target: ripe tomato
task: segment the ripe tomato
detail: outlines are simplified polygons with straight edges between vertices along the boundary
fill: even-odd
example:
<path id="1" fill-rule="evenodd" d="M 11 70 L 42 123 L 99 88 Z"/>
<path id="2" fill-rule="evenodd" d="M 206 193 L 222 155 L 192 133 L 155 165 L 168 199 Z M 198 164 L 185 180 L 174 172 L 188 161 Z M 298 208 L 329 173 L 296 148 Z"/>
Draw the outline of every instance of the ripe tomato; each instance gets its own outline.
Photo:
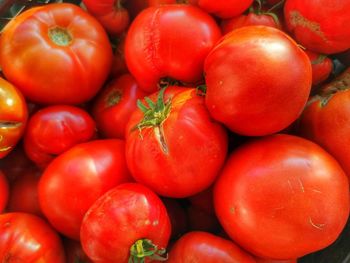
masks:
<path id="1" fill-rule="evenodd" d="M 24 138 L 24 148 L 28 157 L 40 167 L 44 168 L 57 156 L 77 144 L 91 140 L 95 136 L 96 126 L 94 121 L 90 115 L 85 111 L 75 106 L 60 105 L 46 107 L 38 111 L 31 116 L 28 122 Z"/>
<path id="2" fill-rule="evenodd" d="M 350 28 L 343 25 L 350 24 L 350 1 L 316 0 L 287 0 L 285 3 L 284 10 L 286 25 L 297 41 L 306 48 L 319 53 L 330 54 L 341 52 L 350 48 Z"/>
<path id="3" fill-rule="evenodd" d="M 42 219 L 36 216 L 24 213 L 6 213 L 4 214 L 0 214 L 0 258 L 2 262 L 21 262 L 60 263 L 65 263 L 65 256 L 61 241 L 57 233 Z"/>
<path id="4" fill-rule="evenodd" d="M 54 228 L 68 237 L 78 240 L 79 236 L 81 222 L 85 213 L 98 198 L 107 191 L 121 183 L 129 181 L 130 179 L 125 160 L 125 145 L 124 141 L 113 139 L 108 140 L 98 140 L 80 144 L 77 145 L 62 154 L 52 161 L 45 170 L 39 182 L 38 190 L 39 194 L 39 201 L 42 211 Z"/>
<path id="5" fill-rule="evenodd" d="M 0 42 L 0 62 L 3 72 L 7 79 L 22 91 L 25 97 L 34 102 L 46 104 L 76 104 L 84 102 L 92 98 L 101 87 L 108 75 L 111 68 L 112 58 L 112 49 L 107 35 L 101 25 L 91 16 L 76 5 L 64 3 L 57 3 L 30 9 L 22 13 L 8 23 L 2 31 Z"/>
<path id="6" fill-rule="evenodd" d="M 180 0 L 127 0 L 125 4 L 132 18 L 135 18 L 142 10 L 152 6 L 158 6 L 168 4 L 176 4 Z"/>
<path id="7" fill-rule="evenodd" d="M 293 259 L 326 247 L 336 240 L 344 227 L 349 215 L 349 183 L 345 173 L 335 159 L 319 146 L 307 140 L 292 135 L 273 135 L 245 144 L 231 154 L 214 188 L 214 204 L 219 221 L 229 236 L 245 249 L 260 257 L 278 259 Z"/>
<path id="8" fill-rule="evenodd" d="M 265 26 L 250 26 L 237 29 L 226 35 L 214 48 L 207 57 L 205 63 L 205 75 L 207 87 L 206 104 L 213 118 L 221 122 L 234 132 L 244 135 L 253 136 L 260 136 L 274 133 L 288 127 L 300 114 L 305 105 L 311 89 L 311 64 L 307 56 L 289 36 L 277 29 Z"/>
<path id="9" fill-rule="evenodd" d="M 297 260 L 296 259 L 288 260 L 279 260 L 267 259 L 259 258 L 255 258 L 257 263 L 297 263 Z"/>
<path id="10" fill-rule="evenodd" d="M 329 76 L 333 68 L 332 60 L 326 56 L 321 54 L 316 53 L 308 50 L 305 51 L 309 58 L 311 62 L 312 66 L 312 83 L 314 86 L 319 84 L 326 80 Z"/>
<path id="11" fill-rule="evenodd" d="M 236 262 L 243 263 L 255 263 L 254 258 L 231 241 L 222 238 L 209 233 L 198 231 L 192 231 L 194 232 L 189 232 L 182 236 L 173 246 L 169 254 L 169 260 L 166 262 L 173 263 L 218 263 L 216 262 L 225 263 L 232 263 Z"/>
<path id="12" fill-rule="evenodd" d="M 209 0 L 198 0 L 198 6 L 204 10 L 209 13 L 212 13 L 217 16 L 221 18 L 231 18 L 239 15 L 249 8 L 249 7 L 253 2 L 253 0 L 215 0 L 217 1 Z"/>
<path id="13" fill-rule="evenodd" d="M 125 57 L 127 65 L 131 73 L 136 79 L 142 89 L 149 92 L 153 92 L 157 90 L 157 84 L 161 78 L 167 77 L 187 83 L 195 83 L 202 79 L 204 59 L 217 41 L 221 35 L 220 29 L 212 17 L 197 7 L 189 5 L 163 5 L 165 6 L 153 7 L 148 8 L 138 15 L 132 23 L 127 34 L 125 46 Z"/>
<path id="14" fill-rule="evenodd" d="M 96 263 L 115 262 L 121 263 L 134 262 L 151 262 L 147 260 L 160 256 L 164 253 L 163 248 L 166 248 L 170 235 L 171 227 L 169 218 L 165 207 L 157 195 L 143 185 L 132 183 L 120 185 L 107 192 L 93 204 L 86 214 L 83 221 L 81 229 L 81 241 L 83 249 L 92 261 Z M 130 257 L 133 261 L 127 261 Z"/>
<path id="15" fill-rule="evenodd" d="M 133 113 L 127 126 L 126 145 L 126 159 L 131 173 L 135 180 L 147 186 L 157 193 L 163 196 L 181 198 L 191 196 L 208 188 L 216 178 L 225 160 L 227 151 L 227 133 L 221 125 L 212 120 L 204 104 L 204 99 L 195 88 L 170 87 L 165 90 L 165 96 L 163 97 L 164 89 L 145 100 L 149 106 L 139 103 L 140 108 Z"/>
<path id="16" fill-rule="evenodd" d="M 127 123 L 132 113 L 137 107 L 137 100 L 142 98 L 148 94 L 140 89 L 135 79 L 129 74 L 125 74 L 111 81 L 94 102 L 93 111 L 93 115 L 96 121 L 99 132 L 105 137 L 112 138 L 116 138 L 125 139 L 125 131 Z"/>
<path id="17" fill-rule="evenodd" d="M 6 206 L 9 196 L 9 188 L 7 180 L 5 176 L 1 170 L 0 171 L 0 213 L 3 211 Z"/>
<path id="18" fill-rule="evenodd" d="M 111 72 L 110 74 L 110 78 L 116 78 L 123 74 L 127 74 L 128 72 L 127 66 L 126 65 L 124 53 L 125 47 L 125 34 L 118 38 L 115 49 Z"/>
<path id="19" fill-rule="evenodd" d="M 0 159 L 7 155 L 14 147 L 21 137 L 24 131 L 28 115 L 26 103 L 21 93 L 11 84 L 2 78 L 0 76 Z"/>

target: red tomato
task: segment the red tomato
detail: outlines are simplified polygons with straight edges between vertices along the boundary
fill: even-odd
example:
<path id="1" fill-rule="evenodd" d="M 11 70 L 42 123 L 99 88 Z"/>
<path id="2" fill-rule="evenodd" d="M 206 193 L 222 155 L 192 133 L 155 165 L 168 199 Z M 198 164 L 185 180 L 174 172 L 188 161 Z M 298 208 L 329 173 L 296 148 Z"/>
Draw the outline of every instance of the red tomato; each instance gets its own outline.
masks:
<path id="1" fill-rule="evenodd" d="M 121 139 L 125 138 L 125 131 L 127 123 L 132 113 L 137 107 L 137 100 L 142 98 L 148 94 L 139 88 L 135 79 L 129 74 L 125 74 L 116 79 L 112 80 L 101 93 L 94 103 L 93 110 L 93 115 L 96 121 L 99 132 L 105 137 L 112 138 L 119 138 Z"/>
<path id="2" fill-rule="evenodd" d="M 350 48 L 350 28 L 343 25 L 350 24 L 350 1 L 316 0 L 287 0 L 285 3 L 284 10 L 286 23 L 289 30 L 298 42 L 306 48 L 319 53 L 330 54 L 341 52 Z"/>
<path id="3" fill-rule="evenodd" d="M 86 7 L 89 12 L 97 19 L 110 35 L 117 35 L 121 33 L 126 30 L 129 24 L 129 16 L 128 11 L 124 8 L 122 4 L 123 0 L 82 0 L 83 3 Z"/>
<path id="4" fill-rule="evenodd" d="M 39 201 L 42 211 L 54 228 L 68 237 L 78 240 L 79 238 L 80 226 L 84 215 L 89 208 L 99 197 L 112 188 L 124 182 L 130 181 L 125 159 L 125 145 L 124 141 L 113 139 L 108 140 L 98 140 L 85 143 L 79 144 L 54 159 L 45 170 L 39 182 L 38 190 L 39 194 Z"/>
<path id="5" fill-rule="evenodd" d="M 151 262 L 146 259 L 151 259 L 160 254 L 165 252 L 161 250 L 166 247 L 170 236 L 171 227 L 169 218 L 165 207 L 157 195 L 143 185 L 132 183 L 120 185 L 109 191 L 95 202 L 86 214 L 83 221 L 81 229 L 81 240 L 83 249 L 94 263 L 116 262 L 120 263 L 135 262 Z M 147 257 L 148 252 L 153 256 Z M 127 261 L 130 257 L 134 261 Z"/>
<path id="6" fill-rule="evenodd" d="M 288 260 L 279 260 L 267 259 L 259 258 L 255 258 L 257 263 L 297 263 L 297 260 L 296 259 Z"/>
<path id="7" fill-rule="evenodd" d="M 214 192 L 214 204 L 218 218 L 228 235 L 242 247 L 260 257 L 278 259 L 286 259 L 297 258 L 325 247 L 334 242 L 341 232 L 345 225 L 349 215 L 349 182 L 343 170 L 333 157 L 316 144 L 298 137 L 289 135 L 273 135 L 246 144 L 232 153 L 215 185 Z"/>
<path id="8" fill-rule="evenodd" d="M 64 242 L 63 242 L 66 254 L 66 263 L 93 263 L 87 256 L 85 252 L 84 252 L 82 248 L 81 243 L 74 240 L 69 239 L 65 239 Z"/>
<path id="9" fill-rule="evenodd" d="M 204 99 L 195 88 L 170 87 L 166 89 L 164 99 L 163 96 L 164 89 L 160 92 L 154 94 L 146 101 L 148 105 L 144 105 L 133 113 L 128 123 L 126 139 L 126 159 L 131 173 L 135 180 L 147 186 L 157 193 L 163 196 L 179 198 L 187 197 L 203 191 L 212 184 L 219 172 L 225 160 L 227 151 L 227 133 L 221 125 L 212 120 L 204 104 Z"/>
<path id="10" fill-rule="evenodd" d="M 326 80 L 329 76 L 333 68 L 333 64 L 331 59 L 326 56 L 307 50 L 305 51 L 309 58 L 311 62 L 312 66 L 312 83 L 313 85 L 317 85 L 321 83 Z"/>
<path id="11" fill-rule="evenodd" d="M 168 4 L 175 4 L 179 1 L 177 0 L 127 0 L 125 4 L 132 17 L 135 18 L 142 10 L 152 6 L 158 6 Z"/>
<path id="12" fill-rule="evenodd" d="M 232 131 L 243 135 L 258 136 L 275 133 L 289 126 L 300 114 L 305 105 L 310 92 L 312 78 L 310 61 L 306 55 L 290 37 L 278 29 L 265 26 L 250 26 L 235 30 L 226 35 L 214 48 L 207 57 L 205 63 L 205 74 L 207 87 L 206 104 L 213 118 L 223 123 Z"/>
<path id="13" fill-rule="evenodd" d="M 2 31 L 0 42 L 0 62 L 3 72 L 7 79 L 22 91 L 25 97 L 34 102 L 46 104 L 76 104 L 84 102 L 92 98 L 102 86 L 110 71 L 112 60 L 112 49 L 107 35 L 101 25 L 90 15 L 76 5 L 64 3 L 45 5 L 27 10 L 10 21 Z"/>
<path id="14" fill-rule="evenodd" d="M 1 170 L 0 171 L 0 213 L 3 211 L 6 206 L 9 196 L 9 188 L 7 180 L 5 176 Z"/>
<path id="15" fill-rule="evenodd" d="M 114 55 L 114 57 L 111 71 L 110 76 L 112 78 L 116 78 L 123 74 L 127 74 L 128 72 L 127 66 L 126 65 L 124 53 L 125 47 L 125 35 L 124 35 L 119 38 L 118 39 L 115 50 Z"/>
<path id="16" fill-rule="evenodd" d="M 253 2 L 253 0 L 215 0 L 217 1 L 209 0 L 198 0 L 198 6 L 205 10 L 206 12 L 211 13 L 221 18 L 229 18 L 237 16 L 243 13 L 243 12 L 249 8 L 249 7 Z"/>
<path id="17" fill-rule="evenodd" d="M 0 258 L 2 262 L 21 262 L 60 263 L 65 263 L 65 256 L 61 241 L 58 235 L 45 221 L 38 217 L 33 215 L 22 213 L 7 213 L 0 215 Z"/>
<path id="18" fill-rule="evenodd" d="M 181 237 L 174 245 L 169 254 L 169 260 L 166 262 L 173 263 L 221 263 L 255 263 L 254 258 L 231 241 L 222 238 L 206 232 L 194 231 L 196 232 L 189 232 Z"/>
<path id="19" fill-rule="evenodd" d="M 186 232 L 188 228 L 188 223 L 186 211 L 176 199 L 165 198 L 161 198 L 165 206 L 170 219 L 171 225 L 171 238 L 172 240 L 176 239 Z"/>
<path id="20" fill-rule="evenodd" d="M 0 76 L 0 159 L 7 155 L 14 147 L 17 143 L 21 137 L 24 131 L 28 115 L 26 103 L 21 93 L 11 84 L 2 78 Z"/>
<path id="21" fill-rule="evenodd" d="M 158 7 L 151 7 L 145 10 L 137 16 L 131 25 L 127 34 L 125 46 L 125 57 L 127 65 L 131 73 L 136 79 L 142 89 L 149 92 L 153 92 L 157 90 L 157 84 L 161 78 L 167 77 L 187 83 L 195 83 L 202 79 L 204 59 L 217 41 L 221 35 L 220 29 L 212 17 L 200 9 L 190 5 L 166 5 Z"/>

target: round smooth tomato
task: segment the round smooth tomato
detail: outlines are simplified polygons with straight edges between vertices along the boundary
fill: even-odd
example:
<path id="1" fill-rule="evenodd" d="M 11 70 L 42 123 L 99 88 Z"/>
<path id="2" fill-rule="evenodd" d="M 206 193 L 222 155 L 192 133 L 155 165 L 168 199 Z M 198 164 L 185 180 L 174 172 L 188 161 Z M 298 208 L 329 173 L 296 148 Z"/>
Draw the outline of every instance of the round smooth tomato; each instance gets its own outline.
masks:
<path id="1" fill-rule="evenodd" d="M 47 166 L 55 157 L 77 144 L 91 140 L 95 136 L 96 130 L 96 126 L 94 120 L 87 112 L 80 108 L 74 106 L 64 105 L 56 105 L 43 108 L 32 115 L 29 120 L 24 137 L 24 148 L 28 157 L 40 167 L 43 168 Z"/>
<path id="2" fill-rule="evenodd" d="M 310 0 L 306 1 L 302 0 L 288 0 L 285 2 L 284 9 L 285 19 L 287 27 L 297 41 L 306 48 L 318 53 L 327 54 L 332 54 L 341 52 L 350 48 L 350 28 L 343 26 L 350 23 L 350 1 L 314 0 Z"/>
<path id="3" fill-rule="evenodd" d="M 241 135 L 254 136 L 268 135 L 284 129 L 299 117 L 307 101 L 311 88 L 312 75 L 310 61 L 304 51 L 285 33 L 275 28 L 264 26 L 247 26 L 235 30 L 225 35 L 207 56 L 205 63 L 205 76 L 207 88 L 205 101 L 210 113 L 214 119 L 224 124 L 232 131 Z"/>
<path id="4" fill-rule="evenodd" d="M 193 231 L 185 234 L 180 239 L 176 241 L 169 254 L 169 258 L 167 262 L 172 263 L 218 263 L 216 262 L 225 263 L 231 263 L 235 262 L 246 263 L 254 263 L 256 262 L 253 257 L 243 250 L 230 240 L 227 240 L 209 233 L 200 231 Z"/>
<path id="5" fill-rule="evenodd" d="M 165 206 L 156 194 L 145 186 L 133 183 L 120 185 L 107 192 L 94 203 L 85 215 L 81 228 L 81 241 L 83 249 L 92 261 L 96 263 L 113 262 L 123 263 L 132 262 L 151 262 L 149 260 L 164 256 L 166 246 L 170 238 L 171 226 L 170 221 Z"/>
<path id="6" fill-rule="evenodd" d="M 0 213 L 3 211 L 7 204 L 9 196 L 9 188 L 8 184 L 7 179 L 2 171 L 0 169 Z"/>
<path id="7" fill-rule="evenodd" d="M 97 125 L 98 130 L 104 137 L 113 138 L 118 138 L 122 139 L 125 138 L 125 130 L 129 119 L 134 110 L 137 108 L 137 100 L 145 97 L 148 94 L 140 89 L 135 79 L 129 74 L 125 74 L 116 79 L 112 80 L 100 94 L 94 103 L 92 112 Z"/>
<path id="8" fill-rule="evenodd" d="M 209 0 L 198 0 L 198 6 L 204 10 L 209 13 L 211 13 L 221 18 L 231 18 L 239 15 L 249 8 L 249 7 L 253 2 L 253 0 L 215 0 L 217 1 Z"/>
<path id="9" fill-rule="evenodd" d="M 128 123 L 126 139 L 126 158 L 128 166 L 133 177 L 136 181 L 147 186 L 161 196 L 181 198 L 190 196 L 205 190 L 214 182 L 225 160 L 227 151 L 227 135 L 225 129 L 211 118 L 204 103 L 204 98 L 197 89 L 172 86 L 164 89 L 139 103 L 139 108 L 132 115 Z"/>
<path id="10" fill-rule="evenodd" d="M 85 102 L 92 98 L 102 86 L 110 72 L 112 60 L 112 49 L 107 35 L 102 26 L 92 16 L 76 5 L 65 3 L 56 3 L 29 9 L 12 19 L 5 27 L 2 32 L 0 42 L 0 63 L 5 77 L 17 87 L 28 100 L 42 104 L 76 104 Z"/>
<path id="11" fill-rule="evenodd" d="M 125 157 L 125 141 L 114 139 L 96 140 L 76 145 L 56 158 L 48 165 L 40 179 L 38 189 L 40 206 L 44 214 L 55 229 L 66 236 L 79 241 L 80 225 L 85 214 L 90 207 L 99 197 L 112 188 L 120 184 L 131 180 L 126 164 Z"/>
<path id="12" fill-rule="evenodd" d="M 345 226 L 349 215 L 349 185 L 348 178 L 339 164 L 330 154 L 314 143 L 305 139 L 290 135 L 277 134 L 254 140 L 242 146 L 233 152 L 226 163 L 214 187 L 214 203 L 217 216 L 226 233 L 239 245 L 248 251 L 260 257 L 275 259 L 294 259 L 326 247 L 335 241 Z"/>
<path id="13" fill-rule="evenodd" d="M 146 9 L 137 16 L 130 26 L 126 37 L 125 50 L 125 55 L 126 63 L 130 72 L 136 79 L 142 89 L 149 92 L 154 92 L 158 89 L 157 85 L 161 78 L 168 77 L 186 83 L 196 83 L 202 79 L 203 71 L 203 65 L 205 58 L 221 36 L 220 28 L 212 17 L 197 7 L 190 5 L 163 5 L 158 7 L 151 7 Z"/>
<path id="14" fill-rule="evenodd" d="M 65 256 L 63 247 L 59 235 L 42 219 L 36 216 L 24 213 L 7 213 L 3 214 L 0 214 L 0 258 L 2 262 L 20 262 L 65 263 Z"/>
<path id="15" fill-rule="evenodd" d="M 28 112 L 26 103 L 20 91 L 16 88 L 10 83 L 4 79 L 0 77 L 0 159 L 6 156 L 15 146 L 21 137 L 24 131 L 26 125 Z"/>

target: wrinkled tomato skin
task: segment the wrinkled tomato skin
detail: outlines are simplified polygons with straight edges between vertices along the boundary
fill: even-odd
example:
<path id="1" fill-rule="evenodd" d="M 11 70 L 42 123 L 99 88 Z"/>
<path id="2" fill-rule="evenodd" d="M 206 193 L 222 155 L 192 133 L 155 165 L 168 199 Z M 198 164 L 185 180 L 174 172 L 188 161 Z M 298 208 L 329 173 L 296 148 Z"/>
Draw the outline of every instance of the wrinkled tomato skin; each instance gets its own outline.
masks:
<path id="1" fill-rule="evenodd" d="M 222 123 L 232 131 L 241 135 L 250 136 L 261 136 L 275 133 L 287 127 L 299 117 L 307 101 L 311 88 L 312 75 L 310 62 L 304 51 L 285 33 L 275 28 L 264 26 L 249 26 L 237 29 L 225 35 L 207 56 L 205 63 L 205 76 L 207 87 L 205 100 L 207 108 L 214 119 Z"/>
<path id="2" fill-rule="evenodd" d="M 200 231 L 192 231 L 194 232 L 189 232 L 182 236 L 173 246 L 169 254 L 169 260 L 166 262 L 173 263 L 218 263 L 216 262 L 225 263 L 231 263 L 235 262 L 246 263 L 255 263 L 254 258 L 231 241 L 222 238 L 212 234 Z"/>
<path id="3" fill-rule="evenodd" d="M 85 102 L 92 98 L 102 86 L 110 71 L 112 60 L 112 49 L 107 35 L 102 26 L 93 17 L 76 5 L 65 3 L 56 3 L 27 10 L 9 22 L 4 29 L 0 41 L 0 63 L 5 77 L 17 87 L 28 100 L 41 104 L 77 104 Z"/>
<path id="4" fill-rule="evenodd" d="M 159 248 L 166 248 L 170 237 L 171 227 L 170 221 L 165 206 L 156 194 L 143 185 L 132 183 L 120 185 L 109 191 L 94 203 L 86 214 L 83 221 L 81 229 L 81 240 L 83 249 L 92 261 L 96 263 L 114 262 L 123 263 L 127 263 L 128 261 L 131 246 L 139 239 L 148 239 Z M 147 258 L 145 262 L 151 262 Z"/>
<path id="5" fill-rule="evenodd" d="M 9 195 L 9 187 L 7 179 L 2 171 L 0 169 L 0 214 L 4 209 L 8 201 Z"/>
<path id="6" fill-rule="evenodd" d="M 231 18 L 240 15 L 246 10 L 250 7 L 249 6 L 253 3 L 253 0 L 218 0 L 214 1 L 210 0 L 198 0 L 198 6 L 204 10 L 209 13 L 211 13 L 221 18 Z"/>
<path id="7" fill-rule="evenodd" d="M 163 5 L 165 6 L 151 7 L 146 9 L 138 15 L 130 26 L 127 34 L 125 46 L 125 55 L 126 63 L 131 74 L 135 77 L 141 88 L 148 92 L 154 92 L 158 89 L 157 84 L 161 78 L 168 77 L 186 83 L 196 83 L 202 79 L 204 59 L 221 36 L 220 29 L 212 17 L 197 7 L 189 5 Z"/>
<path id="8" fill-rule="evenodd" d="M 325 81 L 329 76 L 332 71 L 333 67 L 332 60 L 328 57 L 321 57 L 321 60 L 320 57 L 322 55 L 317 53 L 307 50 L 305 51 L 311 62 L 312 68 L 312 85 L 317 85 Z"/>
<path id="9" fill-rule="evenodd" d="M 1 159 L 10 153 L 13 149 L 22 136 L 26 125 L 28 114 L 27 106 L 25 101 L 20 91 L 14 86 L 10 83 L 4 79 L 0 77 L 0 159 Z"/>
<path id="10" fill-rule="evenodd" d="M 59 156 L 47 166 L 40 180 L 38 188 L 40 206 L 43 213 L 56 230 L 68 237 L 79 241 L 79 236 L 80 226 L 84 215 L 89 208 L 99 197 L 112 188 L 120 184 L 131 180 L 128 171 L 125 160 L 125 141 L 114 139 L 107 140 L 97 140 L 79 144 Z"/>
<path id="11" fill-rule="evenodd" d="M 343 229 L 349 216 L 349 183 L 346 175 L 337 161 L 328 153 L 319 146 L 308 140 L 294 136 L 281 134 L 269 136 L 246 144 L 232 153 L 214 187 L 214 203 L 217 216 L 226 233 L 241 246 L 251 253 L 263 258 L 282 259 L 298 258 L 312 252 L 325 248 L 335 241 Z"/>
<path id="12" fill-rule="evenodd" d="M 91 140 L 95 137 L 96 127 L 94 120 L 87 112 L 80 108 L 74 106 L 64 105 L 56 105 L 43 108 L 32 115 L 29 120 L 24 137 L 24 148 L 28 157 L 41 168 L 45 168 L 56 156 L 66 151 L 75 145 L 81 143 Z"/>
<path id="13" fill-rule="evenodd" d="M 37 262 L 48 263 L 65 263 L 65 256 L 63 247 L 59 235 L 42 219 L 36 216 L 24 213 L 6 213 L 0 215 L 0 257 L 3 262 L 24 262 L 33 263 Z"/>
<path id="14" fill-rule="evenodd" d="M 350 1 L 312 0 L 307 1 L 301 0 L 286 0 L 284 7 L 285 20 L 288 29 L 297 41 L 306 48 L 315 52 L 325 54 L 332 54 L 344 51 L 350 48 L 350 28 L 344 26 L 350 24 L 350 13 L 347 11 L 350 10 Z"/>
<path id="15" fill-rule="evenodd" d="M 134 110 L 137 108 L 137 100 L 142 99 L 148 94 L 140 89 L 135 79 L 129 74 L 125 74 L 111 81 L 94 102 L 93 111 L 93 116 L 96 121 L 99 132 L 102 136 L 109 138 L 117 138 L 124 139 L 126 126 L 129 119 Z"/>

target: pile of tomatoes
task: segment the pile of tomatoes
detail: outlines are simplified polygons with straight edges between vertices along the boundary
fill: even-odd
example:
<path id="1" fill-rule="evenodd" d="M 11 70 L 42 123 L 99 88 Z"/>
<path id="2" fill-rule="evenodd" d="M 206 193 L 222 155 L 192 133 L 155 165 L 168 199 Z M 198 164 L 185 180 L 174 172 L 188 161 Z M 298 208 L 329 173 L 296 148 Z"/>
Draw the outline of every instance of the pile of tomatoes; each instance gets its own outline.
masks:
<path id="1" fill-rule="evenodd" d="M 80 4 L 54 3 L 28 9 L 11 19 L 0 34 L 0 62 L 2 73 L 0 86 L 0 262 L 42 262 L 53 263 L 70 262 L 127 263 L 164 261 L 174 263 L 220 262 L 231 263 L 291 263 L 306 255 L 330 246 L 342 233 L 349 216 L 350 136 L 350 0 L 288 0 L 284 1 L 222 0 L 195 0 L 187 1 L 163 0 L 83 0 Z"/>

